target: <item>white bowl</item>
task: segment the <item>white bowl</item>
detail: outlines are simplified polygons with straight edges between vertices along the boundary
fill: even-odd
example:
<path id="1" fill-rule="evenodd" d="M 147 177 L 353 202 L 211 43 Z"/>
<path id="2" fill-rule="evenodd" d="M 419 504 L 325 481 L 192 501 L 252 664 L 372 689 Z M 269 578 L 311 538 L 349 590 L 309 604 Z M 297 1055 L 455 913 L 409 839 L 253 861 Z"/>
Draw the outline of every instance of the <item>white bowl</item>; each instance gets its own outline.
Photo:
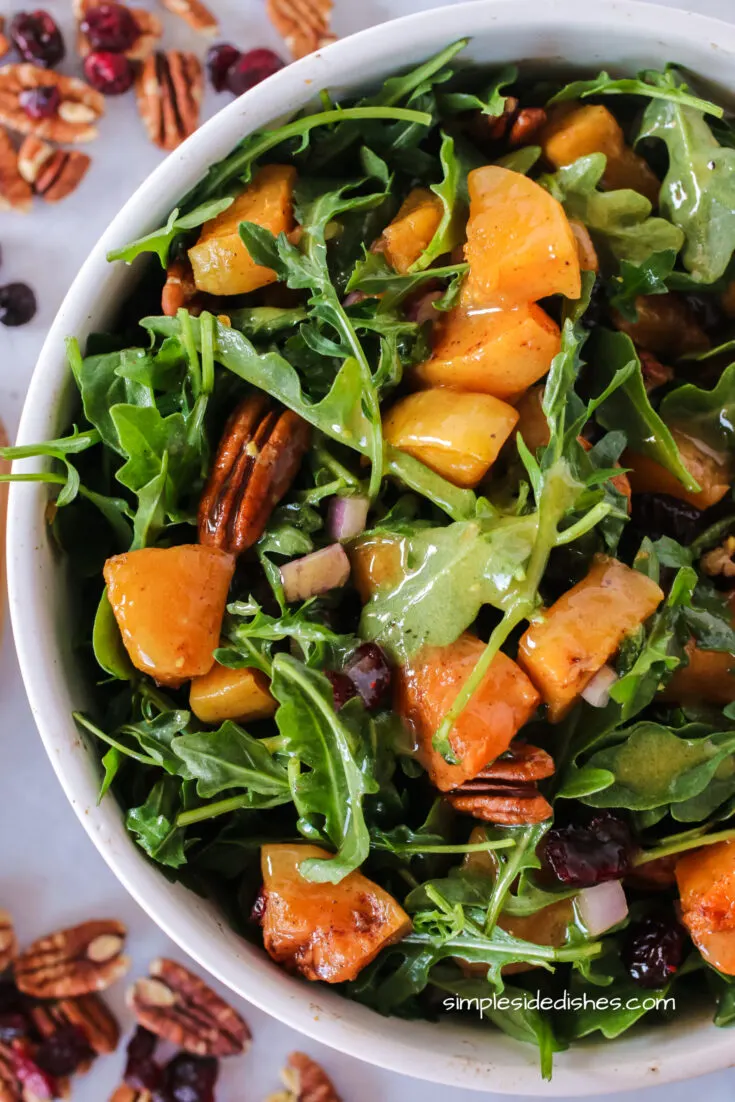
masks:
<path id="1" fill-rule="evenodd" d="M 711 1025 L 709 1012 L 699 1012 L 666 1028 L 641 1030 L 612 1043 L 586 1044 L 556 1057 L 552 1084 L 540 1082 L 536 1051 L 487 1028 L 388 1020 L 321 987 L 309 986 L 285 974 L 260 951 L 235 936 L 215 909 L 182 887 L 170 884 L 131 841 L 112 797 L 97 806 L 98 754 L 80 738 L 70 715 L 89 695 L 74 661 L 66 613 L 69 597 L 66 574 L 48 538 L 44 516 L 47 489 L 38 484 L 16 484 L 11 488 L 8 536 L 10 606 L 16 643 L 29 700 L 51 762 L 79 818 L 105 860 L 142 907 L 199 964 L 244 997 L 295 1028 L 342 1051 L 387 1068 L 453 1086 L 513 1093 L 583 1095 L 657 1084 L 723 1068 L 733 1063 L 732 1034 Z M 211 163 L 225 156 L 243 135 L 301 107 L 321 88 L 356 90 L 414 64 L 461 36 L 473 38 L 465 56 L 488 64 L 524 59 L 583 66 L 592 73 L 605 66 L 627 72 L 675 61 L 708 78 L 724 94 L 735 93 L 735 27 L 693 14 L 622 0 L 481 0 L 429 11 L 370 29 L 288 67 L 235 102 L 206 124 L 155 171 L 123 208 L 91 253 L 67 295 L 45 343 L 32 380 L 19 431 L 19 444 L 60 435 L 68 423 L 73 395 L 62 341 L 71 333 L 83 339 L 109 322 L 140 271 L 106 263 L 105 252 L 155 228 Z"/>

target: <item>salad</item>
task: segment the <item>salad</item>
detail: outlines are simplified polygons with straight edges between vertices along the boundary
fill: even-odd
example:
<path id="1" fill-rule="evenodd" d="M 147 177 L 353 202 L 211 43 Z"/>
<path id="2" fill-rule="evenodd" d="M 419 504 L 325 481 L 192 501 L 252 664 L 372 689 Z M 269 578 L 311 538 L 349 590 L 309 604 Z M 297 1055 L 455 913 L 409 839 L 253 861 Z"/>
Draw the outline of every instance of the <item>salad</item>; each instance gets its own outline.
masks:
<path id="1" fill-rule="evenodd" d="M 181 201 L 163 227 L 111 253 L 111 262 L 142 260 L 141 280 L 113 330 L 67 346 L 81 403 L 66 436 L 1 454 L 48 457 L 47 470 L 8 476 L 50 484 L 49 527 L 74 576 L 77 652 L 95 686 L 93 709 L 74 718 L 101 751 L 100 798 L 116 798 L 132 838 L 167 875 L 216 900 L 233 925 L 287 970 L 387 1014 L 435 1020 L 484 999 L 480 1023 L 539 1046 L 542 1075 L 551 1075 L 553 1054 L 590 1035 L 613 1040 L 640 1021 L 663 1023 L 702 991 L 721 1027 L 735 1020 L 735 521 L 732 486 L 735 439 L 735 126 L 674 67 L 619 80 L 605 73 L 566 84 L 463 66 L 461 41 L 355 103 L 321 102 L 284 125 L 250 134 Z"/>

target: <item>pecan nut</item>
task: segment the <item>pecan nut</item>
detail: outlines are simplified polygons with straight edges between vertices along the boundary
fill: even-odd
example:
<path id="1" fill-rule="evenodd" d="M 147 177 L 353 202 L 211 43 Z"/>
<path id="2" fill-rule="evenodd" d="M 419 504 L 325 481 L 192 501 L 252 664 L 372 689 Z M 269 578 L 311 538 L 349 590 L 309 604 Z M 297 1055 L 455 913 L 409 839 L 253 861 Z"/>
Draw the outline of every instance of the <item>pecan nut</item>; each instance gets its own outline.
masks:
<path id="1" fill-rule="evenodd" d="M 266 11 L 275 28 L 281 35 L 295 60 L 305 56 L 323 47 L 336 40 L 336 36 L 330 32 L 330 22 L 333 5 L 333 0 L 267 0 Z"/>
<path id="2" fill-rule="evenodd" d="M 90 156 L 78 150 L 67 151 L 53 148 L 29 136 L 21 147 L 19 158 L 23 155 L 23 171 L 33 186 L 36 193 L 49 203 L 59 202 L 74 192 L 83 180 L 91 163 Z M 24 146 L 31 142 L 36 143 L 30 152 L 23 153 Z M 39 146 L 46 146 L 46 150 L 41 150 Z"/>
<path id="3" fill-rule="evenodd" d="M 526 743 L 512 742 L 508 750 L 486 767 L 477 775 L 477 779 L 485 781 L 525 783 L 537 781 L 552 776 L 555 770 L 554 760 L 546 751 Z"/>
<path id="4" fill-rule="evenodd" d="M 538 107 L 528 107 L 520 110 L 513 121 L 509 133 L 509 145 L 513 148 L 518 148 L 529 144 L 547 122 L 547 115 L 545 109 Z"/>
<path id="5" fill-rule="evenodd" d="M 15 958 L 17 953 L 17 942 L 11 915 L 5 910 L 0 907 L 0 974 L 8 968 Z"/>
<path id="6" fill-rule="evenodd" d="M 671 381 L 674 377 L 674 369 L 662 363 L 654 354 L 638 347 L 637 351 L 639 356 L 646 392 L 650 394 L 655 389 Z"/>
<path id="7" fill-rule="evenodd" d="M 711 577 L 717 577 L 730 578 L 735 577 L 735 536 L 730 535 L 726 537 L 723 543 L 702 555 L 700 562 L 701 568 L 705 574 Z"/>
<path id="8" fill-rule="evenodd" d="M 205 35 L 214 36 L 219 32 L 219 24 L 217 19 L 201 0 L 162 0 L 163 5 L 168 11 L 184 20 L 193 30 Z"/>
<path id="9" fill-rule="evenodd" d="M 203 73 L 201 64 L 195 54 L 179 51 L 158 51 L 145 58 L 136 80 L 136 96 L 139 113 L 151 141 L 166 152 L 176 148 L 198 128 L 203 90 Z"/>
<path id="10" fill-rule="evenodd" d="M 201 295 L 197 289 L 194 279 L 193 271 L 190 263 L 187 258 L 173 260 L 168 265 L 166 271 L 166 280 L 162 291 L 161 304 L 162 313 L 166 316 L 175 316 L 180 308 L 186 307 L 191 315 L 197 316 L 202 310 Z"/>
<path id="11" fill-rule="evenodd" d="M 291 1052 L 288 1057 L 286 1066 L 281 1070 L 281 1078 L 287 1090 L 270 1096 L 267 1102 L 341 1102 L 340 1097 L 330 1078 L 318 1063 L 302 1052 Z"/>
<path id="12" fill-rule="evenodd" d="M 62 1028 L 72 1026 L 79 1030 L 85 1037 L 90 1050 L 96 1055 L 106 1055 L 115 1052 L 119 1041 L 120 1030 L 117 1020 L 104 1002 L 95 993 L 74 998 L 47 1000 L 34 1004 L 29 1011 L 37 1032 L 44 1038 L 50 1037 Z"/>
<path id="13" fill-rule="evenodd" d="M 456 811 L 472 815 L 476 819 L 501 825 L 523 825 L 541 822 L 551 817 L 553 812 L 551 807 L 534 785 L 513 786 L 500 784 L 495 786 L 489 785 L 479 785 L 473 789 L 477 782 L 468 782 L 459 789 L 447 795 L 446 799 Z"/>
<path id="14" fill-rule="evenodd" d="M 152 53 L 163 36 L 163 27 L 160 19 L 152 13 L 142 8 L 133 8 L 123 4 L 132 15 L 138 30 L 138 36 L 130 48 L 124 51 L 125 56 L 132 61 L 142 61 Z M 97 6 L 102 0 L 84 0 L 84 2 L 75 4 L 75 12 L 78 23 L 82 20 L 89 9 Z M 81 57 L 85 57 L 93 50 L 86 36 L 80 27 L 77 33 L 77 49 Z"/>
<path id="15" fill-rule="evenodd" d="M 49 935 L 36 941 L 17 957 L 14 970 L 16 986 L 25 994 L 40 998 L 52 998 L 61 999 L 86 995 L 106 989 L 129 970 L 130 959 L 122 954 L 126 932 L 122 924 L 113 920 L 94 920 Z"/>
<path id="16" fill-rule="evenodd" d="M 286 492 L 297 472 L 310 441 L 310 428 L 304 420 L 290 410 L 273 404 L 266 395 L 257 392 L 240 403 L 228 421 L 206 486 L 200 502 L 198 524 L 200 542 L 237 554 L 249 548 L 263 532 L 273 508 Z"/>
<path id="17" fill-rule="evenodd" d="M 104 113 L 104 97 L 84 81 L 27 63 L 5 65 L 0 70 L 0 122 L 15 131 L 62 143 L 87 142 L 97 136 L 96 122 Z M 60 98 L 59 106 L 51 116 L 40 119 L 30 117 L 21 104 L 21 94 L 25 91 L 50 87 L 57 88 Z"/>
<path id="18" fill-rule="evenodd" d="M 24 213 L 29 212 L 32 202 L 32 191 L 20 170 L 19 157 L 7 132 L 0 126 L 0 210 L 13 210 Z"/>
<path id="19" fill-rule="evenodd" d="M 250 1030 L 240 1015 L 201 979 L 176 962 L 166 959 L 152 961 L 149 977 L 140 978 L 127 992 L 127 1001 L 139 1024 L 157 1036 L 197 1055 L 215 1057 L 240 1054 L 248 1048 L 251 1037 Z"/>

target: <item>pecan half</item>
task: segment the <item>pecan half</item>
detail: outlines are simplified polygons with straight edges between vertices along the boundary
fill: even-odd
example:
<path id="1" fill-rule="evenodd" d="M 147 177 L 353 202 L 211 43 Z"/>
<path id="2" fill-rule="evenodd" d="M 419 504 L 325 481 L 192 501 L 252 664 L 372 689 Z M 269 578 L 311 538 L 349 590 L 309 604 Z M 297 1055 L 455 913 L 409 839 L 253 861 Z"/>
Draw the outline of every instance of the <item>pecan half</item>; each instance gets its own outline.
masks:
<path id="1" fill-rule="evenodd" d="M 156 15 L 143 8 L 134 8 L 123 4 L 134 18 L 138 31 L 138 36 L 132 46 L 124 52 L 126 57 L 133 61 L 142 61 L 152 53 L 163 36 L 163 25 Z M 86 57 L 91 51 L 91 45 L 80 27 L 77 34 L 77 49 L 81 57 Z M 98 5 L 103 0 L 86 0 L 75 5 L 76 16 L 79 23 L 89 9 Z"/>
<path id="2" fill-rule="evenodd" d="M 671 381 L 674 376 L 674 369 L 662 363 L 654 354 L 642 349 L 637 349 L 641 364 L 643 378 L 646 390 L 649 394 L 657 388 Z"/>
<path id="3" fill-rule="evenodd" d="M 12 919 L 8 911 L 0 908 L 0 974 L 8 968 L 15 958 L 17 953 L 17 942 L 14 930 Z"/>
<path id="4" fill-rule="evenodd" d="M 145 59 L 136 80 L 136 95 L 139 113 L 151 141 L 166 152 L 176 148 L 198 128 L 203 90 L 203 75 L 201 63 L 193 53 L 178 51 L 157 51 Z"/>
<path id="5" fill-rule="evenodd" d="M 107 988 L 128 971 L 130 959 L 122 954 L 126 930 L 122 924 L 113 920 L 94 920 L 52 934 L 38 940 L 19 955 L 15 963 L 15 978 L 17 987 L 24 993 L 39 998 L 63 998 L 87 995 Z"/>
<path id="6" fill-rule="evenodd" d="M 519 102 L 515 96 L 506 96 L 503 109 L 500 115 L 490 116 L 478 111 L 473 113 L 469 124 L 471 133 L 480 144 L 489 141 L 499 141 L 504 138 L 508 131 L 512 126 L 519 108 Z"/>
<path id="7" fill-rule="evenodd" d="M 533 785 L 513 787 L 500 784 L 495 786 L 467 782 L 461 788 L 447 795 L 446 799 L 456 811 L 472 815 L 476 819 L 502 825 L 520 825 L 540 822 L 552 817 L 552 807 Z"/>
<path id="8" fill-rule="evenodd" d="M 729 535 L 721 545 L 707 552 L 701 557 L 700 564 L 704 573 L 712 577 L 720 576 L 726 578 L 735 577 L 735 536 Z"/>
<path id="9" fill-rule="evenodd" d="M 537 781 L 553 775 L 555 768 L 553 758 L 544 750 L 528 744 L 513 742 L 507 751 L 479 773 L 476 778 L 486 781 L 523 783 Z"/>
<path id="10" fill-rule="evenodd" d="M 97 136 L 96 122 L 104 113 L 104 97 L 84 81 L 27 63 L 5 65 L 0 70 L 0 122 L 13 130 L 62 143 L 72 143 L 88 141 Z M 21 104 L 21 94 L 25 91 L 50 87 L 58 89 L 60 102 L 56 112 L 49 117 L 40 119 L 30 117 Z"/>
<path id="11" fill-rule="evenodd" d="M 202 306 L 196 299 L 201 299 L 201 295 L 197 290 L 191 265 L 187 258 L 174 260 L 169 263 L 166 270 L 166 280 L 162 291 L 161 304 L 162 313 L 166 316 L 175 316 L 180 308 L 186 307 L 191 315 L 197 316 L 201 312 Z"/>
<path id="12" fill-rule="evenodd" d="M 32 181 L 35 192 L 47 202 L 52 203 L 59 202 L 74 192 L 83 180 L 91 163 L 90 156 L 78 150 L 67 151 L 48 147 L 49 155 L 43 155 L 39 149 L 35 149 L 36 159 L 28 159 L 24 164 L 25 171 L 29 173 L 36 172 Z M 37 140 L 29 136 L 24 144 Z"/>
<path id="13" fill-rule="evenodd" d="M 510 128 L 509 137 L 509 145 L 513 148 L 518 148 L 530 144 L 532 140 L 546 123 L 547 115 L 543 108 L 522 108 L 516 116 Z"/>
<path id="14" fill-rule="evenodd" d="M 239 1054 L 248 1048 L 251 1037 L 250 1030 L 242 1017 L 201 979 L 176 962 L 166 959 L 154 960 L 150 967 L 150 976 L 139 979 L 127 992 L 127 1001 L 139 1025 L 161 1038 L 197 1055 L 216 1057 Z"/>
<path id="15" fill-rule="evenodd" d="M 310 440 L 310 429 L 307 423 L 295 413 L 272 403 L 266 395 L 256 392 L 238 405 L 227 422 L 199 508 L 198 526 L 200 542 L 238 554 L 251 546 L 263 532 L 273 508 L 286 492 L 297 472 Z"/>
<path id="16" fill-rule="evenodd" d="M 0 126 L 0 210 L 14 210 L 26 214 L 30 209 L 32 201 L 32 191 L 20 170 L 19 157 L 9 136 L 4 129 Z"/>
<path id="17" fill-rule="evenodd" d="M 286 1066 L 281 1070 L 281 1078 L 287 1090 L 270 1096 L 267 1102 L 341 1102 L 340 1097 L 334 1085 L 323 1069 L 318 1063 L 302 1052 L 292 1052 L 288 1057 Z"/>
<path id="18" fill-rule="evenodd" d="M 267 0 L 266 13 L 276 29 L 282 36 L 294 59 L 299 59 L 323 47 L 336 40 L 336 36 L 330 32 L 330 22 L 333 5 L 333 0 Z"/>
<path id="19" fill-rule="evenodd" d="M 161 0 L 164 7 L 173 14 L 181 18 L 194 30 L 201 34 L 213 36 L 219 32 L 219 24 L 217 19 L 201 0 Z"/>
<path id="20" fill-rule="evenodd" d="M 30 1011 L 31 1016 L 38 1033 L 44 1038 L 51 1036 L 64 1026 L 74 1026 L 83 1033 L 92 1052 L 98 1055 L 110 1054 L 116 1050 L 120 1035 L 120 1029 L 117 1021 L 105 1003 L 95 993 L 74 998 L 47 1000 L 34 1004 Z"/>

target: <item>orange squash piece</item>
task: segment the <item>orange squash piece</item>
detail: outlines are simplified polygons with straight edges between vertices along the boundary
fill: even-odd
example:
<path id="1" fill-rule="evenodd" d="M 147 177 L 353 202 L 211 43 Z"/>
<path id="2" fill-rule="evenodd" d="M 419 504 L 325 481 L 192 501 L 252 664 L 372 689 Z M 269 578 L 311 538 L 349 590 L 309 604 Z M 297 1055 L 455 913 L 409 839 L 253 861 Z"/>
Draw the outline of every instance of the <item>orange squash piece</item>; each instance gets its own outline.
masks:
<path id="1" fill-rule="evenodd" d="M 276 236 L 282 232 L 288 233 L 294 229 L 293 193 L 297 175 L 294 166 L 278 165 L 266 165 L 260 169 L 230 207 L 203 225 L 198 241 L 188 252 L 198 290 L 212 294 L 224 296 L 247 293 L 276 282 L 278 276 L 269 268 L 254 263 L 238 232 L 239 223 L 243 221 L 253 222 L 269 230 Z"/>
<path id="2" fill-rule="evenodd" d="M 466 631 L 453 643 L 446 646 L 425 648 L 414 658 L 396 672 L 394 706 L 415 738 L 418 758 L 428 773 L 433 784 L 442 791 L 448 791 L 475 777 L 486 766 L 506 750 L 515 734 L 533 716 L 541 697 L 529 679 L 514 661 L 501 652 L 496 656 L 483 680 L 451 731 L 449 741 L 458 764 L 449 764 L 432 745 L 432 739 L 460 690 L 484 652 L 485 643 Z"/>
<path id="3" fill-rule="evenodd" d="M 681 704 L 708 703 L 724 706 L 735 701 L 735 657 L 728 652 L 700 650 L 691 639 L 685 648 L 689 660 L 687 666 L 677 668 L 669 682 L 659 694 L 660 699 Z"/>
<path id="4" fill-rule="evenodd" d="M 698 442 L 673 427 L 671 433 L 679 450 L 682 463 L 700 486 L 700 491 L 688 491 L 676 476 L 650 457 L 627 450 L 621 458 L 622 464 L 630 469 L 628 475 L 633 493 L 663 493 L 689 503 L 702 510 L 707 509 L 721 500 L 730 490 L 730 469 L 725 457 L 703 449 Z"/>
<path id="5" fill-rule="evenodd" d="M 646 196 L 653 205 L 657 205 L 660 182 L 643 158 L 626 145 L 623 131 L 612 113 L 605 106 L 593 105 L 573 106 L 564 104 L 551 111 L 550 117 L 539 138 L 546 159 L 556 168 L 571 164 L 581 157 L 594 153 L 604 153 L 607 159 L 606 169 L 602 179 L 605 187 L 610 190 L 630 188 Z"/>
<path id="6" fill-rule="evenodd" d="M 616 328 L 630 336 L 636 345 L 665 358 L 670 357 L 678 358 L 684 354 L 702 352 L 710 348 L 710 339 L 698 323 L 690 307 L 682 296 L 671 292 L 660 295 L 638 296 L 635 301 L 637 321 L 630 321 L 617 312 L 612 315 Z"/>
<path id="7" fill-rule="evenodd" d="M 432 240 L 441 221 L 444 209 L 441 199 L 428 189 L 416 188 L 409 193 L 392 222 L 387 226 L 374 246 L 374 251 L 383 253 L 389 264 L 400 274 L 406 274 L 423 253 Z"/>
<path id="8" fill-rule="evenodd" d="M 706 961 L 727 975 L 735 975 L 735 842 L 726 841 L 699 848 L 681 857 L 676 866 L 676 878 L 681 900 L 682 921 L 689 931 L 692 939 Z"/>
<path id="9" fill-rule="evenodd" d="M 470 269 L 462 293 L 462 304 L 475 307 L 526 304 L 554 294 L 562 294 L 571 299 L 579 299 L 581 292 L 580 264 L 574 235 L 561 204 L 537 183 L 520 174 L 498 166 L 488 166 L 471 171 L 468 178 L 470 208 L 465 253 Z"/>
<path id="10" fill-rule="evenodd" d="M 186 680 L 207 673 L 214 663 L 213 653 L 218 644 L 228 591 L 235 565 L 234 557 L 216 548 L 199 545 L 182 545 L 169 548 L 144 548 L 107 559 L 103 570 L 109 598 L 125 646 L 134 665 L 160 683 L 175 687 Z"/>
<path id="11" fill-rule="evenodd" d="M 433 470 L 460 487 L 474 487 L 487 473 L 518 420 L 518 415 L 511 406 L 488 394 L 468 393 L 437 388 L 414 393 L 400 400 L 385 414 L 382 431 L 387 442 L 420 460 Z"/>
<path id="12" fill-rule="evenodd" d="M 268 718 L 275 714 L 277 703 L 270 693 L 268 677 L 261 671 L 253 668 L 232 669 L 215 662 L 210 671 L 193 679 L 190 688 L 190 708 L 201 721 L 213 725 L 218 725 L 227 720 L 243 723 Z"/>
<path id="13" fill-rule="evenodd" d="M 310 980 L 339 983 L 355 979 L 361 970 L 385 947 L 399 940 L 412 929 L 410 919 L 392 896 L 358 871 L 353 871 L 337 884 L 308 882 L 299 874 L 299 865 L 308 858 L 330 858 L 330 853 L 318 847 L 304 844 L 267 844 L 260 849 L 265 903 L 262 925 L 264 946 L 273 959 Z"/>
<path id="14" fill-rule="evenodd" d="M 403 543 L 401 539 L 385 535 L 376 535 L 354 541 L 346 548 L 351 567 L 351 580 L 363 603 L 367 603 L 373 595 L 383 587 L 393 589 L 404 572 Z"/>
<path id="15" fill-rule="evenodd" d="M 431 358 L 415 367 L 411 377 L 422 387 L 443 386 L 479 393 L 485 393 L 512 403 L 530 386 L 547 373 L 552 359 L 560 350 L 559 326 L 537 305 L 525 305 L 508 310 L 473 311 L 460 307 L 453 309 L 437 327 L 437 336 Z"/>
<path id="16" fill-rule="evenodd" d="M 564 717 L 591 679 L 616 651 L 624 637 L 647 619 L 655 610 L 663 598 L 661 588 L 649 578 L 614 559 L 599 556 L 584 579 L 566 593 L 526 630 L 519 645 L 518 660 L 540 692 L 547 705 L 550 722 L 558 722 Z"/>

